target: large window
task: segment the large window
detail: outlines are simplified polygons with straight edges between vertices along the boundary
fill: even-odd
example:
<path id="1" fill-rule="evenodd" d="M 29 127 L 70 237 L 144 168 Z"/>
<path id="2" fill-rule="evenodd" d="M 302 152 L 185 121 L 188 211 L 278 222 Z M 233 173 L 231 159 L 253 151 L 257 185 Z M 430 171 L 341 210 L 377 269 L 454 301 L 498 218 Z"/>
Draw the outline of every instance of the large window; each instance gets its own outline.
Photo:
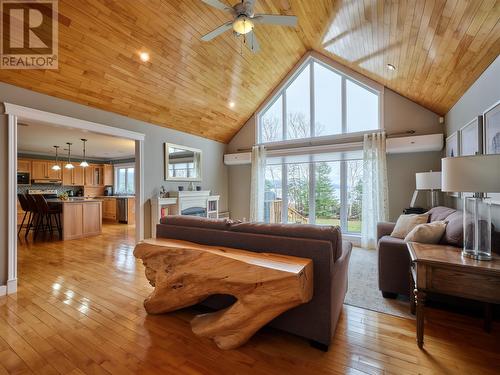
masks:
<path id="1" fill-rule="evenodd" d="M 379 92 L 365 85 L 311 57 L 283 88 L 278 93 L 264 110 L 259 113 L 258 118 L 259 129 L 258 136 L 258 143 L 280 142 L 284 141 L 362 132 L 379 129 L 380 125 L 379 105 L 380 101 Z"/>
<path id="2" fill-rule="evenodd" d="M 353 151 L 328 154 L 297 155 L 290 157 L 269 157 L 265 174 L 265 193 L 264 218 L 266 222 L 275 223 L 305 223 L 325 225 L 339 225 L 344 233 L 359 234 L 361 230 L 362 182 L 363 164 L 360 151 Z"/>
<path id="3" fill-rule="evenodd" d="M 123 165 L 115 167 L 115 194 L 135 194 L 135 183 L 134 174 L 135 170 L 133 165 Z"/>

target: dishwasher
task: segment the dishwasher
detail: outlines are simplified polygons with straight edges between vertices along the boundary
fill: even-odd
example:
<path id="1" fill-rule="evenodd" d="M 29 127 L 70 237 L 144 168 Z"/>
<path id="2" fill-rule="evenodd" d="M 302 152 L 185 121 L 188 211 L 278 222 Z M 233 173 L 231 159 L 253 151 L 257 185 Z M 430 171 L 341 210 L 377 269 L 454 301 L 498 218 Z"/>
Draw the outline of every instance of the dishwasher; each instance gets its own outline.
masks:
<path id="1" fill-rule="evenodd" d="M 117 198 L 117 212 L 118 216 L 117 218 L 118 222 L 127 223 L 128 223 L 128 199 L 126 198 Z"/>

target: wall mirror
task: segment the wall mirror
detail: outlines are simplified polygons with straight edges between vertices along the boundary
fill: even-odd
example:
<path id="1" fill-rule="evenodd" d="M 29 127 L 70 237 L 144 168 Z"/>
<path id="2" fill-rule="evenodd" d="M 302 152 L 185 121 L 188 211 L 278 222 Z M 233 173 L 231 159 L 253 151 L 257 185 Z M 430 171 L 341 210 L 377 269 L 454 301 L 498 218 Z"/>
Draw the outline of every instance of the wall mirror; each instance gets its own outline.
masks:
<path id="1" fill-rule="evenodd" d="M 165 143 L 164 147 L 165 149 L 165 181 L 201 181 L 201 162 L 202 154 L 201 150 L 184 146 L 169 143 Z"/>

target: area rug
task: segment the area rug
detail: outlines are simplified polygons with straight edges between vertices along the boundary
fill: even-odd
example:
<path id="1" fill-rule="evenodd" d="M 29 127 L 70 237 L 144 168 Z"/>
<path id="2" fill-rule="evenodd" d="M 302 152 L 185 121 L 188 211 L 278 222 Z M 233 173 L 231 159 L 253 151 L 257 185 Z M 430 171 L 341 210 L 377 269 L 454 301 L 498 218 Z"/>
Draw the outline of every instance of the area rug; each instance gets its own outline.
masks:
<path id="1" fill-rule="evenodd" d="M 345 303 L 349 305 L 392 315 L 405 318 L 416 319 L 409 311 L 409 298 L 400 296 L 396 299 L 384 299 L 378 288 L 378 256 L 376 250 L 368 250 L 360 248 L 353 248 L 349 266 L 348 292 L 345 299 Z"/>

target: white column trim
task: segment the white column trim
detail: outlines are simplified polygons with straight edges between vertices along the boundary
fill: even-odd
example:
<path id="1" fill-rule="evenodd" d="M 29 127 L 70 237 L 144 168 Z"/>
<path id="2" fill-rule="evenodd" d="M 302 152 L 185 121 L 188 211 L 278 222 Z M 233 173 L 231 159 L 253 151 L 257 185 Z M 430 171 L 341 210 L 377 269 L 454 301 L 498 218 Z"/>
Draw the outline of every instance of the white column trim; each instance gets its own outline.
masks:
<path id="1" fill-rule="evenodd" d="M 8 200 L 7 204 L 8 208 L 8 223 L 7 242 L 8 246 L 7 265 L 7 277 L 6 294 L 16 293 L 17 289 L 17 117 L 9 113 L 8 118 Z"/>
<path id="2" fill-rule="evenodd" d="M 135 185 L 136 207 L 136 223 L 141 223 L 140 227 L 136 225 L 136 241 L 138 242 L 144 240 L 144 173 L 144 140 L 136 140 L 135 145 L 135 151 L 136 163 L 134 177 L 135 175 Z"/>

